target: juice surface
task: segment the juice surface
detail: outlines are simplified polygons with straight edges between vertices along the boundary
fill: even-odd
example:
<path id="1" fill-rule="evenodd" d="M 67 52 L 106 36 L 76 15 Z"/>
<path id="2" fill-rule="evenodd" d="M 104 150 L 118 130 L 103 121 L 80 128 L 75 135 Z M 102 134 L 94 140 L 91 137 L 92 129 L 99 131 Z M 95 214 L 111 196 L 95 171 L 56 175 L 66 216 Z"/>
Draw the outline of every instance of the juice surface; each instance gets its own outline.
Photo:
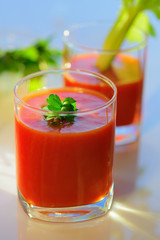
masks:
<path id="1" fill-rule="evenodd" d="M 111 118 L 111 107 L 107 114 L 106 109 L 86 115 L 75 117 L 75 123 L 67 123 L 60 127 L 52 127 L 45 121 L 43 115 L 35 112 L 21 106 L 18 116 L 15 117 L 16 135 L 17 183 L 19 190 L 27 202 L 36 206 L 47 207 L 67 207 L 76 206 L 93 203 L 98 201 L 105 197 L 109 192 L 112 185 L 112 174 L 113 162 L 114 142 L 115 120 Z M 45 90 L 31 95 L 25 99 L 25 102 L 31 106 L 40 108 L 46 104 L 45 99 L 52 93 L 58 94 L 62 100 L 66 97 L 73 97 L 77 102 L 77 107 L 81 110 L 91 109 L 106 103 L 107 99 L 100 94 L 87 90 L 84 91 L 80 90 L 66 91 L 62 90 L 52 91 Z"/>
<path id="2" fill-rule="evenodd" d="M 105 72 L 102 73 L 114 82 L 117 88 L 117 116 L 116 125 L 119 126 L 127 125 L 138 122 L 140 121 L 141 107 L 142 90 L 143 82 L 143 73 L 140 66 L 139 60 L 136 58 L 126 54 L 118 54 L 114 60 L 111 67 Z M 71 68 L 75 69 L 79 68 L 80 69 L 84 69 L 93 72 L 99 73 L 99 70 L 96 68 L 95 63 L 97 56 L 96 54 L 79 54 L 70 59 Z M 88 88 L 97 90 L 105 94 L 105 87 L 100 87 L 97 79 L 93 80 L 89 79 L 89 77 L 82 78 L 78 78 L 70 75 L 65 78 L 65 82 L 66 86 L 75 86 Z"/>

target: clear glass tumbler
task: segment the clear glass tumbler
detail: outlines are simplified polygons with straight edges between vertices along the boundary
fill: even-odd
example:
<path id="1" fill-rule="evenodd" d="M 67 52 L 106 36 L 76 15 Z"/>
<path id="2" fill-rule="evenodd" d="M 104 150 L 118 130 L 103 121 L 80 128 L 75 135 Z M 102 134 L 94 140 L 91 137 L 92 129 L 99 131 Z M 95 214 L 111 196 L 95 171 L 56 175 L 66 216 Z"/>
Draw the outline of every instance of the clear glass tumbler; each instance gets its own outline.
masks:
<path id="1" fill-rule="evenodd" d="M 24 210 L 30 217 L 48 221 L 59 222 L 71 222 L 87 220 L 103 215 L 110 209 L 112 203 L 113 193 L 113 165 L 115 136 L 116 102 L 116 86 L 107 78 L 98 74 L 86 71 L 74 70 L 61 70 L 44 71 L 32 74 L 25 77 L 17 83 L 14 91 L 15 97 L 15 128 L 16 150 L 16 168 L 18 195 L 21 204 Z M 46 100 L 51 94 L 58 95 L 63 102 L 66 97 L 73 97 L 76 101 L 78 110 L 65 112 L 61 110 L 57 111 L 50 111 L 44 108 L 47 104 Z M 64 84 L 65 80 L 71 78 L 84 78 L 88 81 L 96 81 L 101 87 L 106 89 L 106 94 L 104 95 L 98 91 L 81 88 L 69 87 Z M 43 79 L 43 86 L 36 90 L 31 87 L 37 78 Z M 50 117 L 52 115 L 53 119 L 46 120 L 46 116 Z M 67 119 L 73 119 L 69 122 Z"/>
<path id="2" fill-rule="evenodd" d="M 121 145 L 130 143 L 136 140 L 139 136 L 142 110 L 142 97 L 146 56 L 146 51 L 147 37 L 145 33 L 138 29 L 135 30 L 141 40 L 138 42 L 131 42 L 125 39 L 120 49 L 109 50 L 109 49 L 104 51 L 102 48 L 104 41 L 113 23 L 109 22 L 100 21 L 98 22 L 93 22 L 74 25 L 64 31 L 64 38 L 63 63 L 65 68 L 72 68 L 83 69 L 98 73 L 100 72 L 96 66 L 96 61 L 99 55 L 107 55 L 113 59 L 112 63 L 106 71 L 101 72 L 104 75 L 110 78 L 115 84 L 117 88 L 117 109 L 116 132 L 116 145 Z M 90 83 L 81 79 L 67 79 L 65 83 L 68 86 L 92 88 L 97 88 L 97 82 Z"/>

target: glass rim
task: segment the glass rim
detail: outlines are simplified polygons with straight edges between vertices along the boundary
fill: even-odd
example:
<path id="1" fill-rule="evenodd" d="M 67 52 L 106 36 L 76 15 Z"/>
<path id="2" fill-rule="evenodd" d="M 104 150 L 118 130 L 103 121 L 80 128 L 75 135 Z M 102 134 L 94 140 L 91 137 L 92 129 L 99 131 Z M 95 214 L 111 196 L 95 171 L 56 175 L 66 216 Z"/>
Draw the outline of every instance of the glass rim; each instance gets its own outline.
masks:
<path id="1" fill-rule="evenodd" d="M 100 110 L 108 108 L 108 107 L 116 101 L 117 95 L 117 89 L 114 83 L 108 78 L 100 74 L 84 70 L 76 69 L 66 69 L 63 68 L 59 69 L 52 69 L 41 71 L 36 72 L 28 75 L 19 80 L 15 86 L 14 91 L 14 96 L 16 101 L 24 107 L 29 109 L 40 113 L 44 113 L 44 114 L 49 112 L 54 113 L 60 114 L 61 116 L 72 115 L 77 115 L 75 116 L 81 115 L 90 114 L 88 113 L 96 112 Z M 49 74 L 56 73 L 67 73 L 65 72 L 77 73 L 90 76 L 93 76 L 105 82 L 111 87 L 113 91 L 113 95 L 106 103 L 99 106 L 95 108 L 92 108 L 87 110 L 71 111 L 66 112 L 68 111 L 59 112 L 41 109 L 30 105 L 23 101 L 18 95 L 17 91 L 20 86 L 26 81 L 32 78 Z M 76 89 L 86 90 L 88 89 L 82 88 L 73 87 Z M 106 97 L 106 96 L 102 93 L 103 96 Z"/>
<path id="2" fill-rule="evenodd" d="M 116 49 L 112 50 L 108 49 L 106 50 L 94 48 L 86 47 L 82 45 L 73 43 L 73 42 L 69 40 L 69 36 L 71 31 L 73 31 L 89 26 L 100 25 L 104 24 L 108 25 L 112 23 L 114 21 L 112 20 L 96 20 L 98 21 L 94 21 L 82 22 L 71 25 L 66 29 L 64 30 L 63 35 L 63 41 L 64 43 L 68 43 L 69 45 L 70 46 L 75 49 L 82 50 L 98 54 L 116 54 L 124 52 L 129 52 L 137 50 L 147 46 L 148 34 L 144 31 L 138 27 L 135 27 L 135 29 L 138 29 L 143 35 L 143 40 L 138 43 L 133 44 L 131 47 L 127 47 L 123 49 Z"/>

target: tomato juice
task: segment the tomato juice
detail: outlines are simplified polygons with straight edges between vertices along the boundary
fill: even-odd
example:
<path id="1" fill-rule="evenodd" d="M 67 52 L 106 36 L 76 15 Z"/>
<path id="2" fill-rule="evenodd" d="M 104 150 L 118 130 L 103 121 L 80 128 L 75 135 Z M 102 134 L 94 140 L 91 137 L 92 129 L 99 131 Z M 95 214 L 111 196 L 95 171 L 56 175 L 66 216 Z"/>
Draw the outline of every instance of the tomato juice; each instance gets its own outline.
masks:
<path id="1" fill-rule="evenodd" d="M 35 93 L 31 93 L 23 99 L 24 103 L 30 105 L 31 109 L 21 104 L 15 118 L 16 147 L 17 183 L 18 188 L 24 199 L 30 204 L 36 206 L 57 208 L 55 207 L 67 207 L 84 205 L 94 203 L 104 198 L 110 191 L 112 184 L 112 174 L 113 164 L 115 125 L 115 115 L 113 116 L 113 109 L 111 104 L 106 111 L 106 107 L 97 111 L 88 111 L 89 109 L 94 109 L 105 104 L 109 100 L 101 94 L 92 90 L 73 88 L 67 89 L 41 90 Z M 73 97 L 77 102 L 77 108 L 81 111 L 89 112 L 75 117 L 74 123 L 65 123 L 61 126 L 51 126 L 44 119 L 44 115 L 39 111 L 31 108 L 40 108 L 46 104 L 46 99 L 51 93 L 58 94 L 62 100 L 67 97 Z"/>
<path id="2" fill-rule="evenodd" d="M 117 115 L 116 126 L 122 126 L 129 125 L 135 123 L 139 123 L 141 114 L 141 105 L 143 82 L 143 72 L 141 68 L 139 60 L 131 55 L 119 53 L 115 58 L 110 68 L 106 72 L 100 73 L 102 74 L 110 79 L 114 82 L 117 88 Z M 70 67 L 76 69 L 83 69 L 94 72 L 99 73 L 99 70 L 96 68 L 95 63 L 98 56 L 97 54 L 89 53 L 83 54 L 78 54 L 71 58 L 65 61 L 70 63 Z M 100 86 L 96 78 L 91 81 L 88 76 L 85 78 L 75 78 L 69 74 L 65 79 L 65 85 L 75 87 L 75 86 L 79 87 L 83 87 L 93 89 L 101 92 L 105 94 L 106 86 Z"/>

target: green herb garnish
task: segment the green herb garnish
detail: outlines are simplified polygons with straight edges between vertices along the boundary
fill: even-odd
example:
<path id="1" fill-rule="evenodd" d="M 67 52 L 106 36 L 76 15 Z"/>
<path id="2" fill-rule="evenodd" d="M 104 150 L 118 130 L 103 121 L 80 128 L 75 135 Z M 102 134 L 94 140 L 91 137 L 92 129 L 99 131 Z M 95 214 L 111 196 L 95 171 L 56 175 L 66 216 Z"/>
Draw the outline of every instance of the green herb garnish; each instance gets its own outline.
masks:
<path id="1" fill-rule="evenodd" d="M 58 95 L 54 94 L 50 94 L 48 98 L 46 100 L 48 103 L 48 105 L 42 108 L 45 110 L 49 110 L 51 112 L 48 112 L 45 116 L 45 121 L 47 121 L 52 125 L 60 125 L 64 123 L 65 122 L 73 123 L 74 121 L 75 115 L 65 114 L 65 116 L 64 116 L 59 113 L 55 113 L 58 112 L 68 112 L 72 111 L 73 112 L 78 110 L 76 107 L 76 100 L 72 99 L 74 98 L 69 97 L 65 98 L 62 102 Z"/>
<path id="2" fill-rule="evenodd" d="M 17 48 L 18 49 L 3 51 L 5 50 L 0 49 L 0 72 L 11 71 L 13 72 L 20 71 L 25 75 L 42 70 L 47 69 L 48 66 L 57 67 L 61 56 L 61 51 L 55 48 L 51 47 L 51 44 L 52 38 L 47 38 L 49 39 L 41 39 L 37 41 L 30 46 L 26 48 L 21 48 L 23 49 Z"/>
<path id="3" fill-rule="evenodd" d="M 140 28 L 153 36 L 155 35 L 155 32 L 153 27 L 150 22 L 148 17 L 145 11 L 149 11 L 153 13 L 156 17 L 160 19 L 160 0 L 122 0 L 123 5 L 117 19 L 111 29 L 105 41 L 103 46 L 103 50 L 114 50 L 119 49 L 122 43 L 126 36 L 127 36 L 130 41 L 133 37 L 134 39 L 137 34 L 135 30 L 135 26 L 141 27 Z M 103 54 L 98 57 L 96 64 L 97 68 L 102 72 L 106 70 L 110 65 L 116 54 L 117 53 L 113 54 Z"/>

